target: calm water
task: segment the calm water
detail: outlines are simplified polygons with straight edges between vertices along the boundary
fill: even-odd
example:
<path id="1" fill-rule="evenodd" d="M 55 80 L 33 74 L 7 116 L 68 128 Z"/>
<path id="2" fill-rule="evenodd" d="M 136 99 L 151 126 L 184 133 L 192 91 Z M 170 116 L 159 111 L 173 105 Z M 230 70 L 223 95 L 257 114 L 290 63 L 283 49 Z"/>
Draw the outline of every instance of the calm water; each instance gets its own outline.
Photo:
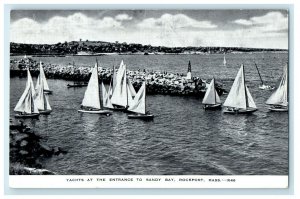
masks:
<path id="1" fill-rule="evenodd" d="M 269 112 L 264 103 L 273 91 L 258 90 L 259 78 L 253 63 L 256 62 L 265 81 L 270 85 L 277 85 L 282 73 L 282 66 L 288 60 L 288 55 L 283 53 L 262 53 L 258 54 L 232 54 L 226 55 L 228 66 L 221 66 L 224 55 L 155 55 L 143 56 L 139 55 L 109 56 L 97 57 L 103 67 L 112 67 L 113 64 L 118 66 L 122 58 L 130 70 L 146 68 L 177 73 L 186 73 L 188 60 L 191 60 L 193 75 L 208 79 L 213 76 L 225 84 L 225 88 L 229 90 L 237 73 L 241 63 L 245 64 L 246 81 L 259 110 L 252 115 L 227 115 L 219 111 L 203 111 L 201 99 L 194 97 L 188 97 L 153 95 L 147 96 L 147 109 L 156 115 L 154 121 L 148 122 L 137 120 L 127 120 L 127 113 L 115 112 L 110 117 L 99 115 L 81 114 L 77 112 L 86 88 L 67 89 L 68 81 L 48 79 L 48 85 L 55 93 L 49 97 L 53 110 L 50 116 L 40 116 L 39 120 L 26 119 L 25 123 L 32 127 L 36 132 L 44 137 L 43 141 L 50 146 L 60 146 L 69 152 L 65 155 L 53 157 L 42 162 L 44 167 L 60 174 L 93 174 L 97 175 L 112 174 L 143 174 L 152 175 L 156 174 L 183 175 L 212 175 L 216 174 L 255 175 L 288 175 L 288 113 Z M 48 63 L 63 64 L 74 62 L 78 65 L 94 65 L 95 57 L 60 57 L 56 58 L 34 58 Z M 10 87 L 11 117 L 14 108 L 25 87 L 26 78 L 11 78 Z M 221 101 L 225 100 L 226 96 L 221 96 Z"/>

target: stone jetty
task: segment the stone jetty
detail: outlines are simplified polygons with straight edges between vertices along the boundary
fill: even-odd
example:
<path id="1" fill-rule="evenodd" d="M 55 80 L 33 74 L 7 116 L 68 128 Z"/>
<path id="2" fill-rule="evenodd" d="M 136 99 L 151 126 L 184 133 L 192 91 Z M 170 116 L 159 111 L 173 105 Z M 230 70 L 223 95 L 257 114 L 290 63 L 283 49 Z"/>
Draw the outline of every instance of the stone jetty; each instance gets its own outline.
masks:
<path id="1" fill-rule="evenodd" d="M 16 121 L 10 120 L 10 136 L 9 140 L 10 144 L 10 175 L 55 175 L 56 173 L 42 168 L 40 161 L 45 158 L 48 158 L 54 155 L 62 155 L 67 152 L 59 147 L 51 147 L 43 143 L 42 137 L 35 133 L 21 121 Z"/>
<path id="2" fill-rule="evenodd" d="M 142 82 L 146 80 L 147 88 L 147 94 L 152 94 L 192 96 L 198 96 L 203 97 L 205 93 L 207 85 L 207 82 L 198 77 L 187 78 L 185 74 L 175 74 L 167 72 L 155 71 L 146 69 L 142 70 L 132 71 L 127 71 L 127 75 L 132 83 L 136 90 L 141 86 Z M 71 64 L 67 65 L 55 65 L 47 63 L 43 63 L 44 70 L 47 77 L 48 78 L 60 79 L 76 81 L 88 81 L 91 74 L 92 66 L 75 66 Z M 37 76 L 39 73 L 39 62 L 36 61 L 30 58 L 25 58 L 20 60 L 16 60 L 12 59 L 10 62 L 10 73 L 11 77 L 16 76 L 23 77 L 21 76 L 26 76 L 26 69 L 28 66 L 31 72 L 32 76 Z M 105 68 L 99 67 L 99 77 L 104 83 L 109 84 L 113 73 L 113 68 Z M 220 96 L 225 91 L 222 84 L 217 82 L 216 85 L 216 89 Z"/>

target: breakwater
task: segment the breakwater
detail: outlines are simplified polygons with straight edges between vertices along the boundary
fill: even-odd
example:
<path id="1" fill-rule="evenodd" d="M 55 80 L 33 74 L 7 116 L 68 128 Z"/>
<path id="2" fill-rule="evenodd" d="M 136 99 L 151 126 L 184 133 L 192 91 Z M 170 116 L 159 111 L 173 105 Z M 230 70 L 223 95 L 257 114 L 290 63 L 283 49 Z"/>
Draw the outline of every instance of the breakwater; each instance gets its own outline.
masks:
<path id="1" fill-rule="evenodd" d="M 155 71 L 147 69 L 142 70 L 132 71 L 127 70 L 127 75 L 129 79 L 132 83 L 136 90 L 140 87 L 143 81 L 146 81 L 147 87 L 147 94 L 177 95 L 198 96 L 203 97 L 205 93 L 207 84 L 209 81 L 207 82 L 199 77 L 192 77 L 191 79 L 187 79 L 185 74 L 175 74 L 163 71 Z M 43 63 L 44 70 L 47 78 L 60 79 L 75 81 L 88 81 L 90 77 L 91 73 L 91 66 L 74 66 L 73 64 L 65 65 L 56 65 L 47 63 Z M 27 73 L 26 70 L 27 66 L 30 69 L 32 76 L 38 76 L 39 72 L 39 62 L 36 61 L 30 58 L 26 58 L 24 59 L 16 60 L 12 59 L 10 63 L 10 76 L 12 77 L 17 76 L 22 77 L 26 77 Z M 105 68 L 99 67 L 99 75 L 100 81 L 102 81 L 106 84 L 110 83 L 113 73 L 113 68 Z M 216 81 L 216 89 L 220 96 L 224 93 L 223 85 Z"/>
<path id="2" fill-rule="evenodd" d="M 9 152 L 10 158 L 10 175 L 54 175 L 55 173 L 51 171 L 42 168 L 42 164 L 39 162 L 44 158 L 49 158 L 54 155 L 62 155 L 66 153 L 62 148 L 58 147 L 51 147 L 44 143 L 43 142 L 43 138 L 39 135 L 32 131 L 28 126 L 24 125 L 22 121 L 21 122 L 17 121 L 12 121 L 11 119 L 10 124 L 10 154 Z"/>

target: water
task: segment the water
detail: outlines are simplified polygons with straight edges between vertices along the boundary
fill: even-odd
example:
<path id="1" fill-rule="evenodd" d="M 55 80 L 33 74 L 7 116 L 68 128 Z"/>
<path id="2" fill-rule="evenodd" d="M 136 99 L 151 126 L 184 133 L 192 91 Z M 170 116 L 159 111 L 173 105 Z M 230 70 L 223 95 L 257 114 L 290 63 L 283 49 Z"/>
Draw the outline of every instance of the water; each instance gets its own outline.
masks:
<path id="1" fill-rule="evenodd" d="M 193 75 L 209 79 L 213 76 L 219 81 L 225 83 L 225 88 L 229 90 L 238 71 L 240 63 L 244 63 L 247 84 L 259 110 L 251 115 L 230 115 L 224 114 L 220 111 L 203 111 L 201 99 L 194 97 L 189 97 L 154 95 L 147 96 L 147 109 L 156 116 L 153 121 L 127 120 L 127 113 L 115 112 L 109 117 L 103 115 L 81 114 L 77 112 L 79 108 L 86 88 L 67 89 L 68 81 L 48 79 L 48 85 L 55 93 L 49 97 L 53 112 L 47 116 L 40 115 L 39 120 L 26 119 L 25 123 L 32 127 L 34 131 L 43 137 L 43 141 L 50 146 L 58 146 L 68 151 L 67 154 L 43 160 L 43 167 L 63 175 L 105 175 L 109 174 L 162 175 L 215 175 L 219 174 L 248 175 L 288 175 L 288 113 L 269 112 L 264 103 L 273 91 L 259 90 L 259 77 L 252 62 L 256 62 L 265 81 L 270 85 L 277 85 L 282 73 L 282 66 L 287 60 L 289 54 L 281 53 L 261 53 L 257 54 L 230 54 L 226 55 L 228 66 L 221 66 L 224 55 L 154 55 L 144 56 L 140 55 L 108 56 L 102 56 L 98 59 L 104 68 L 113 64 L 118 65 L 122 58 L 130 69 L 144 68 L 179 73 L 186 73 L 188 60 L 191 60 Z M 13 115 L 13 109 L 25 87 L 26 78 L 11 78 L 10 85 L 10 108 L 11 118 Z M 33 58 L 47 63 L 64 64 L 74 62 L 78 65 L 93 65 L 95 57 Z M 226 96 L 222 95 L 220 99 L 224 102 Z"/>

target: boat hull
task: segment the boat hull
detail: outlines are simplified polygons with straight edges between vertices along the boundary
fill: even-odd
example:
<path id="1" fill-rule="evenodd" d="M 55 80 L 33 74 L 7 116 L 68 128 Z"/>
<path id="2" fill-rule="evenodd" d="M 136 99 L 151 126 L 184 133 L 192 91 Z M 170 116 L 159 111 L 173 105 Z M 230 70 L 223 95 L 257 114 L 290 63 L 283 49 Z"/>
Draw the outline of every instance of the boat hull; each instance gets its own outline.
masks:
<path id="1" fill-rule="evenodd" d="M 75 83 L 75 85 L 67 84 L 67 88 L 72 88 L 81 87 L 85 87 L 88 85 L 86 84 L 80 84 L 76 85 Z"/>
<path id="2" fill-rule="evenodd" d="M 288 107 L 286 106 L 271 106 L 268 108 L 270 111 L 279 112 L 287 112 L 288 111 Z"/>
<path id="3" fill-rule="evenodd" d="M 222 104 L 217 104 L 213 105 L 206 105 L 202 108 L 205 110 L 218 110 L 222 108 L 221 105 Z"/>
<path id="4" fill-rule="evenodd" d="M 50 90 L 44 90 L 44 93 L 48 94 L 52 94 L 54 92 Z"/>
<path id="5" fill-rule="evenodd" d="M 79 110 L 78 111 L 78 112 L 83 113 L 98 114 L 105 114 L 105 115 L 109 114 L 109 116 L 112 112 L 113 111 L 105 110 L 85 110 L 81 109 Z"/>
<path id="6" fill-rule="evenodd" d="M 127 111 L 127 107 L 116 106 L 114 105 L 112 109 L 111 107 L 112 110 L 117 111 L 125 111 L 126 112 Z"/>
<path id="7" fill-rule="evenodd" d="M 40 114 L 38 113 L 27 114 L 23 114 L 17 113 L 16 115 L 15 113 L 15 118 L 38 118 Z"/>
<path id="8" fill-rule="evenodd" d="M 149 120 L 153 120 L 154 116 L 155 115 L 149 115 L 135 114 L 130 114 L 129 116 L 128 114 L 128 119 L 134 119 Z"/>
<path id="9" fill-rule="evenodd" d="M 261 85 L 260 84 L 259 89 L 266 90 L 274 90 L 275 87 L 274 87 L 267 85 Z"/>
<path id="10" fill-rule="evenodd" d="M 227 109 L 227 108 L 223 110 L 223 113 L 234 114 L 250 114 L 258 110 L 255 108 L 239 109 Z"/>
<path id="11" fill-rule="evenodd" d="M 44 115 L 48 115 L 53 111 L 51 110 L 39 110 L 39 113 Z"/>

